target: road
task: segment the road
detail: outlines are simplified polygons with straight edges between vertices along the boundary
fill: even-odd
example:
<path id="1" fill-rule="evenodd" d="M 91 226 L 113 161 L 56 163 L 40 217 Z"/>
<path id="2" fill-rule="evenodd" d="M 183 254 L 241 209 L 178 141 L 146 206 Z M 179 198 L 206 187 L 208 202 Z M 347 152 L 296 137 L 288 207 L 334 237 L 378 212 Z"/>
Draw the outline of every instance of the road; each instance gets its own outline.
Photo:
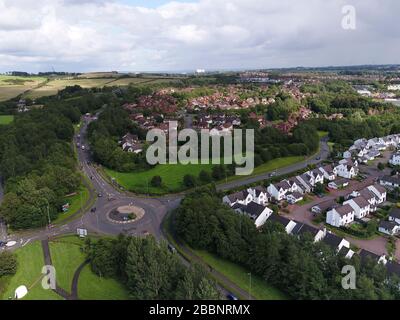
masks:
<path id="1" fill-rule="evenodd" d="M 274 171 L 277 177 L 278 176 L 289 174 L 298 170 L 303 169 L 310 165 L 315 165 L 327 159 L 330 153 L 328 143 L 328 137 L 325 137 L 320 140 L 319 152 L 311 157 L 301 162 L 296 163 L 283 168 L 278 169 Z M 237 188 L 241 186 L 247 185 L 264 180 L 271 178 L 271 172 L 267 172 L 256 176 L 252 176 L 238 180 L 233 181 L 217 185 L 217 190 L 223 191 Z"/>

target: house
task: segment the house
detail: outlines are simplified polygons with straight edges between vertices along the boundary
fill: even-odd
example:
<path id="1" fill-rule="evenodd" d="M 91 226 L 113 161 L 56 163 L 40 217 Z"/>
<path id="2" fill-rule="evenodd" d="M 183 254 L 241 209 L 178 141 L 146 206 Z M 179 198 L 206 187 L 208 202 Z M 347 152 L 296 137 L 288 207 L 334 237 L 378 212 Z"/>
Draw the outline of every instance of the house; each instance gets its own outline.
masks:
<path id="1" fill-rule="evenodd" d="M 339 189 L 347 187 L 349 184 L 349 180 L 345 178 L 339 178 L 334 181 L 332 181 L 328 183 L 328 187 L 332 189 Z"/>
<path id="2" fill-rule="evenodd" d="M 298 222 L 291 232 L 294 235 L 298 236 L 302 236 L 305 234 L 310 234 L 315 242 L 319 242 L 320 241 L 325 237 L 326 233 L 326 228 L 322 229 L 320 229 L 301 223 Z"/>
<path id="3" fill-rule="evenodd" d="M 314 170 L 308 172 L 308 174 L 313 176 L 314 180 L 314 186 L 319 183 L 323 184 L 324 180 L 324 176 L 322 172 L 318 169 L 314 169 Z"/>
<path id="4" fill-rule="evenodd" d="M 332 209 L 327 212 L 326 223 L 336 227 L 341 227 L 349 224 L 353 222 L 354 220 L 355 213 L 353 208 L 348 204 L 346 204 Z"/>
<path id="5" fill-rule="evenodd" d="M 396 188 L 400 187 L 400 179 L 399 175 L 396 175 L 392 176 L 384 176 L 379 179 L 379 183 L 383 186 L 392 188 Z"/>
<path id="6" fill-rule="evenodd" d="M 252 197 L 254 202 L 255 202 L 262 205 L 266 205 L 270 200 L 270 196 L 267 190 L 264 186 L 258 186 L 254 188 L 250 188 L 247 190 L 249 194 L 251 194 Z"/>
<path id="7" fill-rule="evenodd" d="M 303 194 L 302 194 L 298 192 L 294 192 L 292 193 L 288 193 L 286 196 L 287 201 L 291 204 L 294 204 L 303 200 Z"/>
<path id="8" fill-rule="evenodd" d="M 344 202 L 343 205 L 349 204 L 354 210 L 354 214 L 356 218 L 361 219 L 368 215 L 370 212 L 370 203 L 365 199 L 361 196 L 357 197 Z"/>
<path id="9" fill-rule="evenodd" d="M 366 159 L 370 161 L 373 160 L 381 155 L 380 151 L 377 149 L 373 149 L 371 150 L 364 156 Z"/>
<path id="10" fill-rule="evenodd" d="M 127 152 L 135 153 L 137 154 L 142 152 L 143 150 L 143 145 L 141 144 L 137 135 L 134 135 L 129 133 L 125 135 L 120 142 L 121 146 L 122 144 L 122 149 Z"/>
<path id="11" fill-rule="evenodd" d="M 358 192 L 358 196 L 362 196 L 365 200 L 367 200 L 370 205 L 370 212 L 375 212 L 377 209 L 377 203 L 379 199 L 377 195 L 367 188 L 365 188 Z"/>
<path id="12" fill-rule="evenodd" d="M 348 248 L 350 248 L 350 243 L 346 239 L 339 237 L 334 234 L 330 232 L 327 232 L 323 241 L 324 243 L 328 245 L 337 252 L 341 251 L 343 247 Z"/>
<path id="13" fill-rule="evenodd" d="M 337 175 L 344 178 L 351 179 L 357 176 L 358 172 L 358 168 L 356 166 L 349 164 L 342 163 L 335 167 L 335 168 Z"/>
<path id="14" fill-rule="evenodd" d="M 377 263 L 381 263 L 384 265 L 386 265 L 388 261 L 385 255 L 381 255 L 381 256 L 366 250 L 362 249 L 361 250 L 359 253 L 360 259 L 361 257 L 361 262 L 364 263 L 369 259 L 372 260 Z"/>
<path id="15" fill-rule="evenodd" d="M 397 153 L 394 153 L 391 157 L 389 161 L 389 163 L 395 166 L 396 166 L 400 165 L 400 152 L 395 152 Z"/>
<path id="16" fill-rule="evenodd" d="M 242 206 L 241 210 L 243 214 L 247 214 L 250 218 L 254 220 L 257 228 L 262 226 L 267 220 L 271 215 L 273 211 L 267 207 L 259 204 L 253 201 L 246 205 Z"/>
<path id="17" fill-rule="evenodd" d="M 398 224 L 400 224 L 400 209 L 396 207 L 395 207 L 391 209 L 389 213 L 389 218 L 388 216 L 389 221 L 394 222 Z"/>
<path id="18" fill-rule="evenodd" d="M 253 201 L 253 197 L 247 190 L 245 191 L 240 191 L 223 197 L 223 203 L 225 203 L 232 207 L 234 205 L 237 203 L 244 205 L 246 205 Z"/>
<path id="19" fill-rule="evenodd" d="M 287 218 L 276 214 L 272 214 L 268 219 L 267 221 L 270 222 L 274 222 L 280 224 L 284 227 L 287 234 L 290 234 L 294 228 L 297 224 L 296 222 Z"/>
<path id="20" fill-rule="evenodd" d="M 333 200 L 329 200 L 324 202 L 323 202 L 314 206 L 311 208 L 311 212 L 318 214 L 324 213 L 329 210 L 330 210 L 339 206 L 340 205 Z"/>
<path id="21" fill-rule="evenodd" d="M 270 184 L 267 189 L 267 190 L 271 195 L 274 198 L 278 201 L 285 199 L 285 195 L 289 192 L 290 192 L 292 187 L 291 186 L 287 180 L 284 180 L 280 182 L 275 184 Z"/>
<path id="22" fill-rule="evenodd" d="M 379 232 L 381 232 L 391 236 L 398 234 L 398 233 L 400 229 L 400 225 L 395 222 L 391 221 L 381 221 L 378 228 Z"/>
<path id="23" fill-rule="evenodd" d="M 336 179 L 336 175 L 333 169 L 333 166 L 331 165 L 327 165 L 323 167 L 318 168 L 320 169 L 319 170 L 323 175 L 326 180 L 331 181 L 335 180 Z"/>
<path id="24" fill-rule="evenodd" d="M 355 252 L 351 249 L 347 247 L 343 246 L 342 247 L 338 253 L 338 254 L 343 256 L 348 259 L 350 259 L 354 256 Z"/>
<path id="25" fill-rule="evenodd" d="M 385 202 L 387 197 L 387 192 L 385 188 L 380 185 L 376 184 L 366 187 L 377 196 L 377 205 L 381 204 Z"/>
<path id="26" fill-rule="evenodd" d="M 296 182 L 297 180 L 297 185 L 302 189 L 304 193 L 310 193 L 313 189 L 313 187 L 308 183 L 303 180 L 300 176 L 296 176 L 295 179 Z"/>

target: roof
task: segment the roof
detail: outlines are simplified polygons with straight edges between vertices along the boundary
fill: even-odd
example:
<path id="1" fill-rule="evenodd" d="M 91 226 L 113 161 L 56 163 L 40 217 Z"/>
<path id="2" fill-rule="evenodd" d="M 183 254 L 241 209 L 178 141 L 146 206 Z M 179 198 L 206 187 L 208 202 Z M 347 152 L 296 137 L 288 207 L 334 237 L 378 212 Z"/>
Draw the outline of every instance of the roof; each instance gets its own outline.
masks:
<path id="1" fill-rule="evenodd" d="M 378 192 L 382 194 L 387 192 L 385 188 L 382 186 L 378 184 L 374 184 L 373 186 Z M 400 180 L 399 181 L 400 183 Z"/>
<path id="2" fill-rule="evenodd" d="M 397 223 L 389 221 L 381 221 L 379 224 L 379 228 L 382 228 L 386 230 L 393 231 L 394 228 L 400 226 Z"/>
<path id="3" fill-rule="evenodd" d="M 263 186 L 258 186 L 254 188 L 256 196 L 258 197 L 261 193 L 264 193 L 268 195 L 268 193 L 267 189 Z"/>
<path id="4" fill-rule="evenodd" d="M 234 202 L 238 200 L 244 200 L 247 196 L 244 191 L 240 191 L 232 194 L 228 195 L 227 194 L 228 199 L 232 202 Z"/>
<path id="5" fill-rule="evenodd" d="M 321 230 L 308 225 L 300 223 L 297 223 L 295 227 L 293 228 L 292 233 L 296 235 L 303 235 L 307 233 L 310 233 L 314 238 L 317 234 Z"/>
<path id="6" fill-rule="evenodd" d="M 380 177 L 380 181 L 389 182 L 395 184 L 400 184 L 400 177 L 397 175 L 393 176 L 383 176 L 381 179 Z"/>
<path id="7" fill-rule="evenodd" d="M 390 210 L 389 215 L 391 217 L 400 219 L 400 209 L 396 207 L 394 207 Z"/>
<path id="8" fill-rule="evenodd" d="M 360 208 L 364 208 L 369 206 L 370 205 L 368 201 L 363 197 L 362 196 L 358 196 L 358 197 L 352 199 Z"/>
<path id="9" fill-rule="evenodd" d="M 256 203 L 256 202 L 253 201 L 248 204 L 248 205 L 243 208 L 243 212 L 244 211 L 252 216 L 256 216 L 258 217 L 267 207 L 261 205 Z"/>
<path id="10" fill-rule="evenodd" d="M 400 276 L 400 264 L 390 261 L 386 264 L 387 271 L 389 275 L 395 275 Z"/>
<path id="11" fill-rule="evenodd" d="M 344 238 L 339 237 L 332 233 L 327 233 L 323 241 L 324 242 L 328 245 L 336 249 L 338 248 L 343 239 Z"/>
<path id="12" fill-rule="evenodd" d="M 347 215 L 348 214 L 352 212 L 353 210 L 353 208 L 348 204 L 344 205 L 343 205 L 339 207 L 335 208 L 336 212 L 341 216 Z"/>
<path id="13" fill-rule="evenodd" d="M 287 218 L 274 213 L 269 217 L 267 221 L 275 222 L 281 224 L 285 227 L 289 224 L 292 220 L 291 220 Z"/>
<path id="14" fill-rule="evenodd" d="M 362 262 L 366 262 L 365 261 L 368 257 L 376 261 L 377 262 L 379 261 L 380 257 L 381 256 L 377 255 L 376 254 L 366 250 L 362 249 L 361 250 L 359 254 Z"/>
<path id="15" fill-rule="evenodd" d="M 367 200 L 371 199 L 376 197 L 374 193 L 370 190 L 367 188 L 365 188 L 360 191 L 359 192 L 362 197 Z"/>
<path id="16" fill-rule="evenodd" d="M 291 188 L 290 184 L 287 182 L 289 181 L 284 180 L 280 181 L 281 182 L 275 184 L 275 186 L 278 190 L 282 188 L 282 189 L 286 190 Z"/>

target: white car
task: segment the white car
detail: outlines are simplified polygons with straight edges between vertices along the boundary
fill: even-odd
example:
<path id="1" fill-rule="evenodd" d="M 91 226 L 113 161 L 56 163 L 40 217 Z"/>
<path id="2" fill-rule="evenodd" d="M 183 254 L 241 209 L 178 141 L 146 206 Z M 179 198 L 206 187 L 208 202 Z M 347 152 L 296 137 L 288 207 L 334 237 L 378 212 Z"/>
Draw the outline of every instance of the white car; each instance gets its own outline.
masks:
<path id="1" fill-rule="evenodd" d="M 10 241 L 6 243 L 6 247 L 11 247 L 15 245 L 16 245 L 16 241 Z"/>
<path id="2" fill-rule="evenodd" d="M 85 146 L 82 146 L 81 149 L 84 150 L 85 150 Z"/>

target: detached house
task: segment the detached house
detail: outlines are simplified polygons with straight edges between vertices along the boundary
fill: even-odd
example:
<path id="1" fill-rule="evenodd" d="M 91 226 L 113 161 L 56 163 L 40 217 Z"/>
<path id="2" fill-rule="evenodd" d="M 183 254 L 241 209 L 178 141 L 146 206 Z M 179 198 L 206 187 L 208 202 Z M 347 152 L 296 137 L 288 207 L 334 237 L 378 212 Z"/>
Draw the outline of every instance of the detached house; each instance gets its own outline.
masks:
<path id="1" fill-rule="evenodd" d="M 389 161 L 389 163 L 395 166 L 396 166 L 400 165 L 400 152 L 395 152 L 397 153 L 394 153 L 391 157 Z"/>
<path id="2" fill-rule="evenodd" d="M 267 190 L 271 195 L 274 198 L 278 201 L 284 200 L 286 195 L 289 191 L 290 193 L 292 188 L 291 186 L 287 180 L 284 180 L 280 182 L 275 184 L 270 184 L 267 189 Z"/>
<path id="3" fill-rule="evenodd" d="M 268 219 L 267 221 L 270 222 L 274 222 L 280 224 L 284 227 L 287 234 L 291 234 L 292 231 L 297 224 L 296 222 L 287 218 L 276 214 L 272 214 Z"/>
<path id="4" fill-rule="evenodd" d="M 377 195 L 367 188 L 365 188 L 358 192 L 358 195 L 363 197 L 366 201 L 367 200 L 370 205 L 370 212 L 375 212 L 377 209 L 377 203 L 379 199 L 377 196 Z"/>
<path id="5" fill-rule="evenodd" d="M 295 227 L 293 229 L 291 233 L 294 235 L 298 236 L 302 236 L 306 234 L 310 234 L 315 242 L 319 242 L 320 241 L 325 237 L 326 233 L 326 229 L 318 229 L 309 225 L 301 223 L 297 223 Z"/>
<path id="6" fill-rule="evenodd" d="M 400 187 L 400 179 L 399 175 L 396 175 L 392 176 L 385 176 L 379 179 L 379 183 L 383 186 L 391 188 L 396 188 Z"/>
<path id="7" fill-rule="evenodd" d="M 332 165 L 327 165 L 323 167 L 321 167 L 318 169 L 323 175 L 325 180 L 332 181 L 336 179 L 336 175 L 333 169 Z"/>
<path id="8" fill-rule="evenodd" d="M 294 204 L 303 200 L 303 194 L 302 194 L 298 192 L 294 192 L 292 193 L 288 193 L 286 196 L 287 201 L 291 204 Z"/>
<path id="9" fill-rule="evenodd" d="M 348 204 L 335 208 L 332 209 L 327 212 L 326 223 L 336 227 L 341 227 L 349 224 L 353 222 L 354 220 L 355 213 L 353 208 Z"/>
<path id="10" fill-rule="evenodd" d="M 398 233 L 400 229 L 400 225 L 395 222 L 391 221 L 381 221 L 378 228 L 379 232 L 381 232 L 391 236 L 398 234 Z"/>
<path id="11" fill-rule="evenodd" d="M 398 224 L 400 224 L 400 209 L 396 207 L 393 207 L 389 213 L 389 218 L 388 216 L 389 221 L 394 222 Z"/>
<path id="12" fill-rule="evenodd" d="M 240 191 L 223 197 L 223 203 L 225 203 L 232 207 L 233 205 L 238 204 L 246 205 L 253 201 L 253 197 L 247 190 L 245 191 Z"/>
<path id="13" fill-rule="evenodd" d="M 323 240 L 324 243 L 328 245 L 337 252 L 341 251 L 344 248 L 350 249 L 350 244 L 347 240 L 337 236 L 334 234 L 330 232 L 328 232 Z"/>
<path id="14" fill-rule="evenodd" d="M 120 142 L 120 145 L 122 145 L 122 149 L 127 152 L 136 153 L 141 153 L 143 150 L 143 146 L 140 142 L 137 135 L 133 135 L 129 133 L 125 135 Z"/>
<path id="15" fill-rule="evenodd" d="M 267 190 L 264 186 L 258 186 L 254 188 L 250 188 L 247 190 L 249 194 L 251 194 L 252 197 L 254 202 L 255 202 L 262 205 L 266 205 L 270 200 L 270 196 Z"/>
<path id="16" fill-rule="evenodd" d="M 387 197 L 387 193 L 386 189 L 383 186 L 376 184 L 366 187 L 377 196 L 377 205 L 381 204 L 385 202 Z"/>
<path id="17" fill-rule="evenodd" d="M 344 202 L 343 205 L 349 204 L 354 210 L 354 214 L 356 218 L 361 219 L 370 214 L 370 203 L 365 199 L 361 196 L 357 197 Z"/>
<path id="18" fill-rule="evenodd" d="M 338 176 L 349 179 L 351 179 L 357 176 L 358 172 L 358 168 L 353 164 L 350 164 L 351 161 L 347 161 L 349 162 L 338 164 L 335 168 L 335 170 Z"/>
<path id="19" fill-rule="evenodd" d="M 247 214 L 250 218 L 254 220 L 257 228 L 262 226 L 267 220 L 271 215 L 273 211 L 267 207 L 261 205 L 256 203 L 257 202 L 251 202 L 247 205 L 241 205 L 240 204 L 241 208 L 238 208 L 234 211 L 238 211 L 244 214 Z"/>

